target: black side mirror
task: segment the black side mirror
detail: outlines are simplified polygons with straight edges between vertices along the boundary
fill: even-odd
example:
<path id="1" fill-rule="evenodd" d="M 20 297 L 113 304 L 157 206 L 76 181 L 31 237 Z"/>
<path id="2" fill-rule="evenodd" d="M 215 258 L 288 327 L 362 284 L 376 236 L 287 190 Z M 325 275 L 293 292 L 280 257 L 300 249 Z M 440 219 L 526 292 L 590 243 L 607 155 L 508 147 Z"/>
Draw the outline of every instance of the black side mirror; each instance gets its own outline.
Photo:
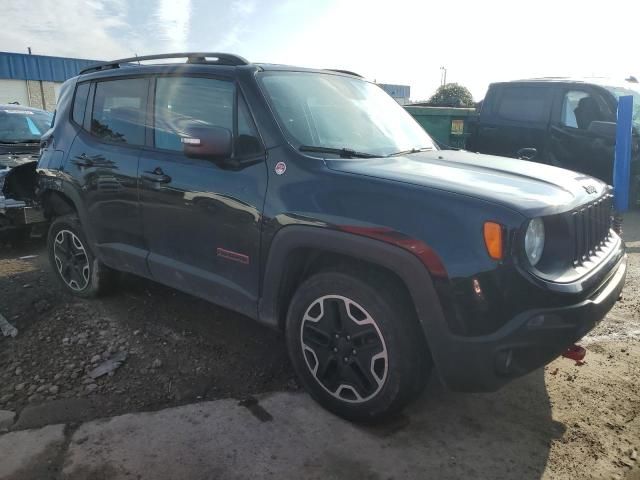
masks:
<path id="1" fill-rule="evenodd" d="M 536 157 L 537 153 L 537 149 L 532 147 L 526 147 L 528 148 L 523 148 L 517 151 L 515 156 L 519 159 L 528 160 L 532 160 Z"/>
<path id="2" fill-rule="evenodd" d="M 195 126 L 186 128 L 182 136 L 181 141 L 183 145 L 183 152 L 187 157 L 214 160 L 221 160 L 229 158 L 232 153 L 232 132 L 228 129 L 222 127 L 212 126 Z"/>
<path id="3" fill-rule="evenodd" d="M 597 136 L 613 140 L 615 140 L 616 136 L 616 130 L 617 126 L 616 122 L 600 121 L 592 121 L 589 125 L 587 131 Z"/>

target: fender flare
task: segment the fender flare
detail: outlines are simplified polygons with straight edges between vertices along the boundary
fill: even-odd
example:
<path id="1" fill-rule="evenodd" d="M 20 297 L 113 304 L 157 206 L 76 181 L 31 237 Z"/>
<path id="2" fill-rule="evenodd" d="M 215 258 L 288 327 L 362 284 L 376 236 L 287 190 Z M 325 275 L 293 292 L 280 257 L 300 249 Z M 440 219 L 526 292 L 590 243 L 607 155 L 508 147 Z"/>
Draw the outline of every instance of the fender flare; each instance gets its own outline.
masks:
<path id="1" fill-rule="evenodd" d="M 49 194 L 56 194 L 69 200 L 69 201 L 73 206 L 80 219 L 80 223 L 84 226 L 83 230 L 89 241 L 93 245 L 95 245 L 95 239 L 90 228 L 87 228 L 88 224 L 88 218 L 86 210 L 82 207 L 83 203 L 79 193 L 75 189 L 68 185 L 66 181 L 61 180 L 58 178 L 40 177 L 40 192 L 39 196 L 42 202 L 42 206 L 46 208 L 45 201 L 45 197 Z"/>
<path id="2" fill-rule="evenodd" d="M 439 339 L 449 334 L 448 328 L 439 298 L 428 270 L 416 256 L 401 247 L 363 236 L 314 226 L 294 226 L 286 226 L 279 230 L 274 237 L 269 250 L 263 277 L 262 292 L 258 307 L 258 318 L 260 322 L 275 328 L 279 328 L 282 309 L 286 307 L 279 304 L 279 296 L 282 283 L 283 268 L 292 252 L 299 248 L 310 248 L 320 251 L 339 254 L 377 265 L 395 273 L 405 285 L 412 299 L 417 316 L 423 330 L 428 345 L 432 352 L 438 349 Z"/>

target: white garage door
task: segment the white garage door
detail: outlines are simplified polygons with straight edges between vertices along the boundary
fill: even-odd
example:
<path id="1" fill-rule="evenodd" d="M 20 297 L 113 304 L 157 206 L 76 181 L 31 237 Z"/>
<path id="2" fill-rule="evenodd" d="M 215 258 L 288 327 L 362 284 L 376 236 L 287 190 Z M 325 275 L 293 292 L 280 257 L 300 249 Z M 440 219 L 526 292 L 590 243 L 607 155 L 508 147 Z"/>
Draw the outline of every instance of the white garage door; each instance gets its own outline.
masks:
<path id="1" fill-rule="evenodd" d="M 17 101 L 20 105 L 29 106 L 29 100 L 27 88 L 27 82 L 23 80 L 0 79 L 0 104 L 4 104 Z"/>

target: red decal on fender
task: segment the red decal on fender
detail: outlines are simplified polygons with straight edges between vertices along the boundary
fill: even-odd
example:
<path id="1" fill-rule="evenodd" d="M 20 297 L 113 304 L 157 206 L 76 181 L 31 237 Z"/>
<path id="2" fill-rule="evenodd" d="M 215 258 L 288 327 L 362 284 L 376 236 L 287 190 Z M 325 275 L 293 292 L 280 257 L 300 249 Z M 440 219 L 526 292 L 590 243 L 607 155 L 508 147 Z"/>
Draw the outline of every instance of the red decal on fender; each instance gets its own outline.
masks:
<path id="1" fill-rule="evenodd" d="M 241 263 L 247 265 L 250 263 L 250 257 L 246 255 L 221 248 L 217 248 L 217 256 L 223 258 Z"/>

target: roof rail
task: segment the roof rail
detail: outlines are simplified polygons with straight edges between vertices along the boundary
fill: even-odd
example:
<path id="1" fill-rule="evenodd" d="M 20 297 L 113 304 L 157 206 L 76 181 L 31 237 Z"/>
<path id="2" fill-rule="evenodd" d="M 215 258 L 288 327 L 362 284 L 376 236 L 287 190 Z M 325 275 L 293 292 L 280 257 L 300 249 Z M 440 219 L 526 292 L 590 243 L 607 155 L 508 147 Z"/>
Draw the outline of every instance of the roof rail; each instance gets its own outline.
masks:
<path id="1" fill-rule="evenodd" d="M 240 56 L 226 53 L 208 52 L 186 52 L 182 53 L 162 54 L 143 56 L 139 56 L 98 63 L 81 70 L 78 74 L 84 74 L 103 70 L 119 68 L 123 64 L 130 66 L 136 62 L 162 59 L 185 58 L 187 59 L 186 63 L 192 64 L 213 63 L 221 65 L 236 66 L 249 64 L 248 60 Z"/>
<path id="2" fill-rule="evenodd" d="M 328 71 L 346 74 L 362 78 L 364 78 L 363 76 L 354 72 L 346 70 L 340 69 L 325 69 Z"/>

